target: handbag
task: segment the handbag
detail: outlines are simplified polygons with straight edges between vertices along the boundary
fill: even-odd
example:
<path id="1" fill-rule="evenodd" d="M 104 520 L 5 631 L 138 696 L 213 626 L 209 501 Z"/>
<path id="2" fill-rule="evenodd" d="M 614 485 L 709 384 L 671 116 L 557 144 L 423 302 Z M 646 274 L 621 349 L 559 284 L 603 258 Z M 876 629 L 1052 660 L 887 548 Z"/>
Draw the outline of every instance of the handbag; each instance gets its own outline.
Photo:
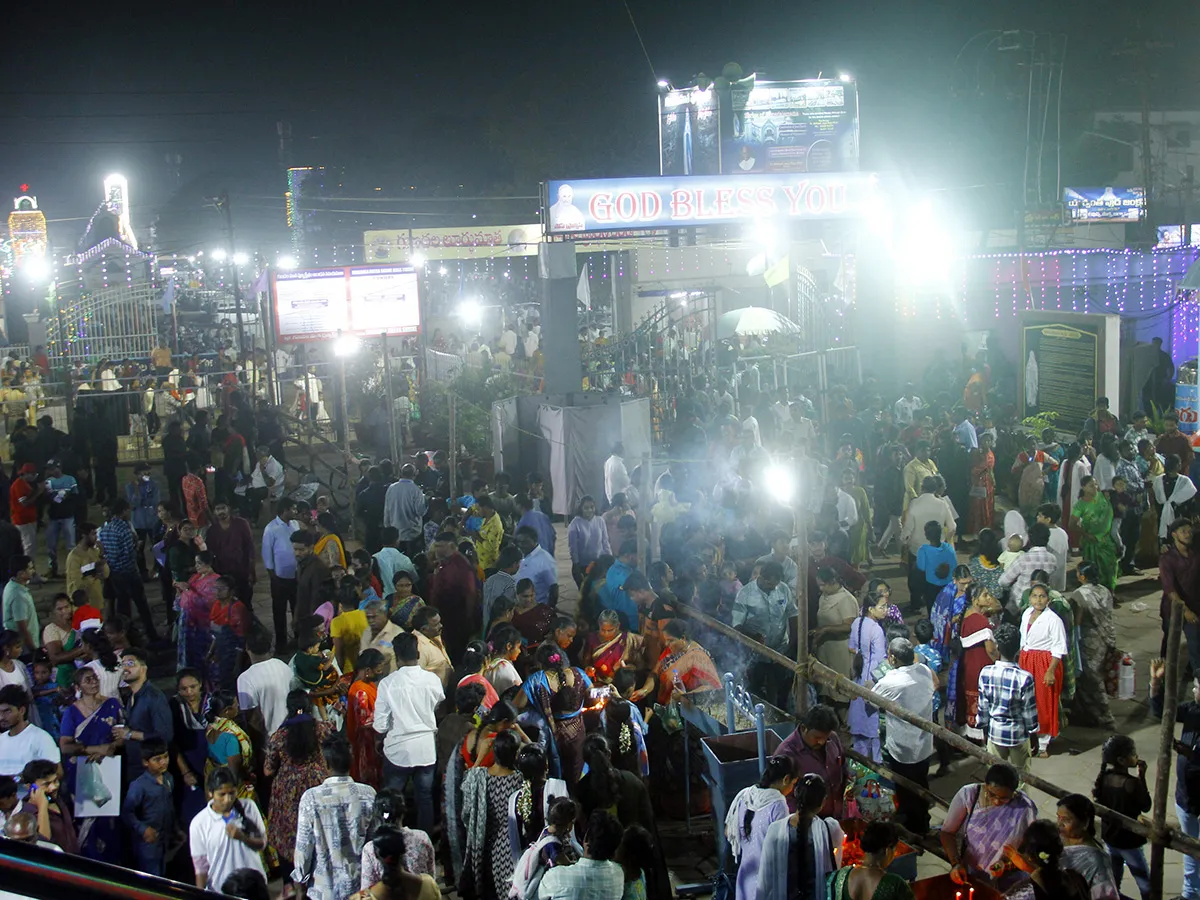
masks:
<path id="1" fill-rule="evenodd" d="M 884 788 L 877 779 L 869 779 L 857 798 L 859 818 L 866 822 L 885 821 L 891 820 L 895 812 L 894 792 L 890 789 Z"/>

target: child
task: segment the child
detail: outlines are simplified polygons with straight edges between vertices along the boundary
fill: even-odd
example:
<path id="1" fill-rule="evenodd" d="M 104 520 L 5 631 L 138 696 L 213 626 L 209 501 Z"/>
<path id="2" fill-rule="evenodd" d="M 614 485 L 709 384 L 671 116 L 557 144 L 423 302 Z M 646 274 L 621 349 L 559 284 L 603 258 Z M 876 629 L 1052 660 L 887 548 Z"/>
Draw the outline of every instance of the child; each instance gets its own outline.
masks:
<path id="1" fill-rule="evenodd" d="M 88 590 L 81 588 L 73 592 L 70 599 L 74 608 L 72 619 L 72 629 L 80 633 L 90 628 L 97 628 L 101 627 L 103 619 L 101 611 L 90 604 Z M 80 567 L 83 579 L 98 577 L 95 563 L 89 563 Z"/>
<path id="2" fill-rule="evenodd" d="M 163 877 L 165 873 L 165 857 L 167 846 L 175 835 L 176 829 L 173 796 L 173 778 L 167 771 L 170 761 L 167 745 L 162 739 L 151 738 L 142 742 L 142 762 L 145 770 L 129 787 L 122 804 L 121 820 L 130 833 L 135 857 L 135 869 L 144 873 Z"/>
<path id="3" fill-rule="evenodd" d="M 57 742 L 60 735 L 60 712 L 57 700 L 59 689 L 57 683 L 52 680 L 53 669 L 44 651 L 39 651 L 40 656 L 34 662 L 32 668 L 34 681 L 33 686 L 33 701 L 41 727 Z"/>
<path id="4" fill-rule="evenodd" d="M 1102 764 L 1093 789 L 1093 797 L 1097 802 L 1134 819 L 1151 809 L 1151 799 L 1146 782 L 1146 761 L 1139 759 L 1134 741 L 1128 735 L 1114 734 L 1107 739 L 1102 748 Z M 1125 866 L 1128 865 L 1140 892 L 1142 900 L 1148 900 L 1151 891 L 1150 876 L 1143 849 L 1147 839 L 1127 830 L 1122 825 L 1104 819 L 1102 823 L 1102 837 L 1109 851 L 1116 888 L 1120 890 Z M 1137 768 L 1137 775 L 1132 775 L 1129 770 Z"/>
<path id="5" fill-rule="evenodd" d="M 610 698 L 601 715 L 602 731 L 609 736 L 613 752 L 614 766 L 644 778 L 648 775 L 649 765 L 645 742 L 648 731 L 648 726 L 637 703 L 646 695 L 641 691 L 636 675 L 631 669 L 621 668 L 614 673 L 612 687 L 619 693 L 619 698 Z"/>
<path id="6" fill-rule="evenodd" d="M 546 871 L 556 866 L 571 865 L 582 856 L 583 852 L 573 835 L 578 809 L 575 801 L 568 797 L 557 797 L 550 802 L 546 818 L 546 826 L 541 835 L 524 852 L 516 864 L 514 871 L 511 896 L 522 898 L 528 895 L 530 885 L 539 884 Z"/>
<path id="7" fill-rule="evenodd" d="M 332 659 L 322 650 L 323 634 L 323 621 L 315 615 L 302 621 L 297 631 L 297 652 L 293 661 L 293 667 L 301 688 L 309 692 L 313 703 L 314 716 L 320 720 L 328 720 L 337 696 L 337 684 L 340 674 Z"/>
<path id="8" fill-rule="evenodd" d="M 119 657 L 122 652 L 134 646 L 128 634 L 129 622 L 125 615 L 115 614 L 105 620 L 102 626 L 102 631 Z"/>
<path id="9" fill-rule="evenodd" d="M 210 609 L 210 623 L 214 637 L 214 653 L 216 661 L 217 687 L 230 691 L 235 687 L 247 631 L 251 618 L 246 606 L 236 595 L 234 581 L 226 576 L 221 576 L 216 581 L 215 594 Z"/>
<path id="10" fill-rule="evenodd" d="M 253 802 L 244 803 L 237 798 L 239 779 L 226 767 L 222 766 L 213 770 L 206 779 L 207 807 L 192 819 L 189 830 L 189 842 L 195 873 L 195 884 L 203 890 L 210 882 L 218 888 L 235 869 L 248 868 L 266 875 L 260 852 L 265 848 L 265 828 L 261 814 Z"/>
<path id="11" fill-rule="evenodd" d="M 435 498 L 429 501 L 427 519 L 422 530 L 425 547 L 430 549 L 435 541 L 437 535 L 441 530 L 441 523 L 446 516 L 448 511 L 447 503 L 444 498 Z"/>
<path id="12" fill-rule="evenodd" d="M 731 562 L 724 562 L 721 567 L 718 583 L 719 599 L 718 610 L 732 609 L 733 602 L 743 585 L 738 579 L 736 565 Z"/>
<path id="13" fill-rule="evenodd" d="M 912 598 L 911 611 L 916 612 L 927 611 L 940 589 L 950 582 L 952 573 L 957 564 L 957 557 L 953 546 L 942 540 L 942 528 L 939 522 L 932 520 L 924 524 L 924 532 L 927 543 L 919 548 L 917 556 L 916 567 L 924 576 L 921 594 Z"/>
<path id="14" fill-rule="evenodd" d="M 1050 529 L 1050 538 L 1046 548 L 1055 554 L 1058 563 L 1051 578 L 1051 586 L 1060 593 L 1066 590 L 1067 563 L 1070 543 L 1069 535 L 1060 525 L 1062 510 L 1058 503 L 1044 503 L 1037 511 L 1037 521 Z"/>
<path id="15" fill-rule="evenodd" d="M 2 778 L 0 782 L 0 830 L 3 830 L 9 816 L 16 811 L 18 804 L 18 784 L 13 778 Z"/>
<path id="16" fill-rule="evenodd" d="M 999 555 L 998 561 L 1001 567 L 1005 569 L 1015 561 L 1024 555 L 1024 538 L 1019 534 L 1011 534 L 1006 539 L 1006 550 Z"/>

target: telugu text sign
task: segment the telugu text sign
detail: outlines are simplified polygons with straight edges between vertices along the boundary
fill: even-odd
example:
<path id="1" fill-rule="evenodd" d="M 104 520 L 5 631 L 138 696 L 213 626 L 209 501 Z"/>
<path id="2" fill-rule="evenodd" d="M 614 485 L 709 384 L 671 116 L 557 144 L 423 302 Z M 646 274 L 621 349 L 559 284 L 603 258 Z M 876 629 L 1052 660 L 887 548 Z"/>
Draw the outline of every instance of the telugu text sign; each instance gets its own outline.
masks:
<path id="1" fill-rule="evenodd" d="M 591 179 L 547 182 L 548 204 L 547 233 L 556 235 L 633 228 L 681 227 L 715 223 L 731 223 L 775 218 L 798 219 L 825 219 L 861 215 L 875 188 L 875 176 L 862 173 L 826 173 L 805 175 L 763 175 L 750 179 L 733 176 L 650 177 L 619 179 Z"/>

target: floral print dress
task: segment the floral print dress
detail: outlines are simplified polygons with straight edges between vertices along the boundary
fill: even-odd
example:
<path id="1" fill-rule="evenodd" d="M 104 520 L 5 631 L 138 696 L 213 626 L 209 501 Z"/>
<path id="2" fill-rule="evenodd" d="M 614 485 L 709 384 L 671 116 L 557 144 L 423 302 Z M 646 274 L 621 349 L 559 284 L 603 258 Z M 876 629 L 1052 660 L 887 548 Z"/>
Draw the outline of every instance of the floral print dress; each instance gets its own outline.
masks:
<path id="1" fill-rule="evenodd" d="M 281 726 L 268 740 L 264 771 L 269 776 L 274 775 L 269 808 L 268 827 L 268 842 L 282 860 L 291 860 L 294 856 L 300 800 L 305 791 L 323 783 L 328 774 L 320 749 L 321 742 L 335 730 L 329 722 L 316 722 L 317 735 L 313 754 L 304 760 L 293 760 L 286 751 L 287 724 Z"/>

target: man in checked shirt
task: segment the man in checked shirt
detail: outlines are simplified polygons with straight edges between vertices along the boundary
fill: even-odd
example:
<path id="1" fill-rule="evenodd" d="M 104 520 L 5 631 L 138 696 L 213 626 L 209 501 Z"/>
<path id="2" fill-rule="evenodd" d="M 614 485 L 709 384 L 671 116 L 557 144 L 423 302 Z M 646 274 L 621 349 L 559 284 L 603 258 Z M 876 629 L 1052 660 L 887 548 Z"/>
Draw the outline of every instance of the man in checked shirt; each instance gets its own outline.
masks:
<path id="1" fill-rule="evenodd" d="M 1020 772 L 1027 772 L 1038 733 L 1038 719 L 1033 676 L 1016 663 L 1020 650 L 1020 631 L 1015 625 L 1003 624 L 995 628 L 994 639 L 1001 659 L 982 669 L 979 677 L 978 726 L 986 735 L 988 752 L 1005 760 Z"/>

